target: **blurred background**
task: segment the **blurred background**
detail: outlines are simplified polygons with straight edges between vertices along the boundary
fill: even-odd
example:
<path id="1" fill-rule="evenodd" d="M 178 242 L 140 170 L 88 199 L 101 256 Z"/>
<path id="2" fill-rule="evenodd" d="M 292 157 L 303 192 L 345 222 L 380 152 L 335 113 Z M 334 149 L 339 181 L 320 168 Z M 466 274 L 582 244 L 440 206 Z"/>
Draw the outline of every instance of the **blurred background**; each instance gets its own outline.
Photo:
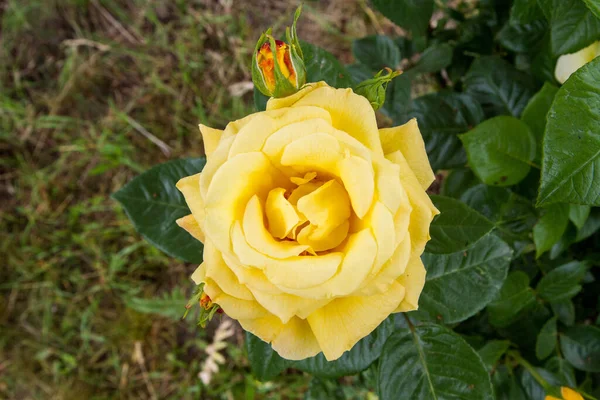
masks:
<path id="1" fill-rule="evenodd" d="M 193 286 L 188 277 L 197 266 L 183 264 L 159 252 L 137 234 L 122 210 L 109 196 L 136 175 L 155 164 L 182 157 L 196 157 L 203 154 L 202 141 L 196 126 L 200 123 L 219 128 L 254 111 L 249 62 L 259 33 L 271 26 L 279 33 L 290 23 L 298 1 L 283 0 L 0 0 L 0 297 L 0 398 L 13 399 L 194 399 L 303 399 L 309 384 L 308 375 L 290 370 L 272 382 L 260 383 L 252 378 L 245 353 L 243 332 L 226 318 L 216 318 L 205 331 L 195 326 L 194 319 L 179 321 Z M 299 37 L 329 50 L 345 64 L 352 63 L 351 40 L 375 33 L 399 35 L 403 33 L 370 7 L 365 0 L 306 1 L 299 25 Z M 357 377 L 342 380 L 346 398 L 374 398 L 369 370 Z"/>

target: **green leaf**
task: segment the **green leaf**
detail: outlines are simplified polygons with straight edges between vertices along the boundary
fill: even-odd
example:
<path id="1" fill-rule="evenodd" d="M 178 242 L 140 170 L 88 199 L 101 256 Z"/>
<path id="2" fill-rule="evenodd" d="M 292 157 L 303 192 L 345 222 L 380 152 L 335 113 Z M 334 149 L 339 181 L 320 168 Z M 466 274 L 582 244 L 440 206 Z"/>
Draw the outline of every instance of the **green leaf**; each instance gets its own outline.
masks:
<path id="1" fill-rule="evenodd" d="M 529 278 L 524 272 L 518 271 L 514 271 L 509 274 L 496 299 L 487 306 L 487 310 L 489 314 L 489 319 L 491 324 L 498 327 L 507 327 L 536 304 L 535 296 L 532 289 L 529 285 Z"/>
<path id="2" fill-rule="evenodd" d="M 448 324 L 459 322 L 471 317 L 485 307 L 498 293 L 506 277 L 512 254 L 510 247 L 496 236 L 488 234 L 466 250 L 450 254 L 439 254 L 423 253 L 422 258 L 423 262 L 427 269 L 426 282 L 419 301 L 419 310 L 427 312 L 431 317 Z"/>
<path id="3" fill-rule="evenodd" d="M 470 188 L 478 185 L 480 181 L 478 179 L 469 168 L 455 168 L 457 169 L 452 169 L 443 181 L 442 185 L 441 194 L 448 197 L 460 198 Z M 470 206 L 474 208 L 476 207 Z"/>
<path id="4" fill-rule="evenodd" d="M 524 53 L 536 50 L 546 34 L 548 23 L 543 19 L 539 19 L 526 24 L 520 24 L 508 21 L 500 31 L 496 38 L 499 43 L 506 48 L 512 51 L 520 53 Z"/>
<path id="5" fill-rule="evenodd" d="M 288 361 L 279 356 L 272 348 L 271 345 L 263 341 L 259 338 L 248 332 L 246 332 L 246 346 L 253 375 L 260 381 L 268 381 L 274 378 L 285 369 L 287 368 Z"/>
<path id="6" fill-rule="evenodd" d="M 535 84 L 531 77 L 500 58 L 492 56 L 485 56 L 477 59 L 473 62 L 467 74 L 464 78 L 465 92 L 469 93 L 481 103 L 487 116 L 508 115 L 519 117 L 530 98 L 535 92 Z"/>
<path id="7" fill-rule="evenodd" d="M 531 374 L 528 370 L 524 370 L 521 377 L 521 384 L 526 393 L 528 400 L 545 400 L 547 392 Z M 557 377 L 549 371 L 545 369 L 541 368 L 535 368 L 538 374 L 551 385 L 557 387 L 561 385 Z"/>
<path id="8" fill-rule="evenodd" d="M 518 382 L 514 373 L 508 371 L 508 368 L 504 365 L 500 365 L 492 375 L 492 379 L 495 395 L 495 400 L 531 400 L 526 396 Z"/>
<path id="9" fill-rule="evenodd" d="M 575 296 L 581 289 L 580 283 L 588 269 L 588 266 L 585 262 L 573 261 L 552 270 L 539 281 L 536 289 L 540 297 L 547 301 L 552 302 L 567 300 Z"/>
<path id="10" fill-rule="evenodd" d="M 343 88 L 352 87 L 352 80 L 349 73 L 337 59 L 337 58 L 327 51 L 319 47 L 306 42 L 301 42 L 302 51 L 304 55 L 304 61 L 307 73 L 307 82 L 314 82 L 325 81 L 331 86 L 337 88 Z"/>
<path id="11" fill-rule="evenodd" d="M 412 76 L 423 73 L 432 73 L 437 72 L 445 68 L 451 64 L 453 56 L 453 47 L 446 43 L 442 43 L 440 44 L 435 44 L 428 48 L 421 54 L 420 58 L 415 65 L 405 73 Z"/>
<path id="12" fill-rule="evenodd" d="M 124 300 L 127 307 L 141 313 L 161 315 L 176 320 L 181 320 L 183 314 L 185 310 L 185 306 L 187 301 L 186 297 L 181 289 L 176 288 L 171 292 L 164 293 L 162 297 L 147 298 L 139 297 L 126 297 Z"/>
<path id="13" fill-rule="evenodd" d="M 589 216 L 591 211 L 591 207 L 586 205 L 581 205 L 571 204 L 569 207 L 569 218 L 575 225 L 580 231 L 583 228 Z"/>
<path id="14" fill-rule="evenodd" d="M 433 170 L 446 169 L 462 166 L 466 163 L 466 155 L 458 135 L 467 131 L 472 127 L 483 121 L 484 117 L 481 107 L 473 98 L 468 95 L 445 91 L 421 96 L 413 101 L 411 107 L 402 111 L 408 113 L 397 122 L 403 123 L 412 118 L 417 118 L 431 165 Z"/>
<path id="15" fill-rule="evenodd" d="M 321 400 L 325 399 L 330 400 L 345 400 L 347 399 L 339 383 L 333 381 L 320 379 L 314 376 L 310 381 L 309 385 L 308 390 L 305 395 L 304 400 Z"/>
<path id="16" fill-rule="evenodd" d="M 553 302 L 550 304 L 554 314 L 556 315 L 559 321 L 568 326 L 572 326 L 575 322 L 575 308 L 572 300 L 562 300 L 564 301 Z"/>
<path id="17" fill-rule="evenodd" d="M 433 324 L 424 324 L 398 330 L 389 338 L 381 357 L 379 367 L 378 392 L 381 400 L 414 399 L 426 400 L 431 399 L 443 400 L 448 399 L 488 400 L 494 397 L 488 373 L 479 356 L 460 336 L 445 327 Z"/>
<path id="18" fill-rule="evenodd" d="M 379 110 L 388 116 L 393 119 L 396 124 L 401 124 L 407 121 L 406 116 L 406 110 L 411 108 L 411 80 L 409 76 L 405 74 L 402 74 L 394 79 L 388 86 L 386 92 L 386 96 L 384 106 Z"/>
<path id="19" fill-rule="evenodd" d="M 431 199 L 441 214 L 435 217 L 430 227 L 431 240 L 427 244 L 426 251 L 430 253 L 443 254 L 453 253 L 465 249 L 488 233 L 493 229 L 493 224 L 487 219 L 477 212 L 458 200 L 442 196 L 432 195 Z"/>
<path id="20" fill-rule="evenodd" d="M 486 367 L 488 371 L 492 371 L 500 359 L 506 352 L 510 346 L 510 341 L 504 340 L 489 340 L 483 347 L 478 350 L 479 355 L 481 358 L 483 363 Z"/>
<path id="21" fill-rule="evenodd" d="M 546 362 L 544 366 L 546 370 L 547 370 L 555 376 L 561 386 L 567 386 L 573 388 L 577 387 L 574 368 L 567 361 L 562 358 L 556 356 L 551 358 Z"/>
<path id="22" fill-rule="evenodd" d="M 534 208 L 530 200 L 515 193 L 506 188 L 488 186 L 484 184 L 478 184 L 465 191 L 459 199 L 471 207 L 479 212 L 495 224 L 496 228 L 500 231 L 501 237 L 506 237 L 509 241 L 513 241 L 517 238 L 521 239 L 527 236 L 537 221 L 537 216 Z"/>
<path id="23" fill-rule="evenodd" d="M 533 96 L 524 110 L 521 118 L 529 127 L 534 135 L 536 144 L 536 161 L 541 160 L 543 138 L 546 125 L 546 118 L 556 94 L 559 88 L 550 83 L 546 82 L 540 91 Z"/>
<path id="24" fill-rule="evenodd" d="M 557 243 L 565 232 L 566 231 L 569 219 L 569 206 L 565 204 L 553 204 L 544 209 L 541 217 L 533 229 L 533 237 L 536 248 L 536 258 L 539 258 L 542 254 L 551 249 L 553 245 Z"/>
<path id="25" fill-rule="evenodd" d="M 136 177 L 112 196 L 116 200 L 120 203 L 137 231 L 147 240 L 156 247 L 170 256 L 198 264 L 202 262 L 202 244 L 177 225 L 176 220 L 191 213 L 185 202 L 184 197 L 175 186 L 178 180 L 184 177 L 199 173 L 203 168 L 206 162 L 205 158 L 175 160 L 156 166 Z"/>
<path id="26" fill-rule="evenodd" d="M 599 20 L 600 18 L 600 1 L 598 0 L 583 0 L 586 5 Z"/>
<path id="27" fill-rule="evenodd" d="M 412 32 L 414 37 L 418 35 L 422 35 L 426 32 L 433 12 L 434 4 L 434 0 L 371 0 L 376 9 L 397 25 Z"/>
<path id="28" fill-rule="evenodd" d="M 253 93 L 254 97 L 254 101 L 255 107 L 257 111 L 265 111 L 267 102 L 270 98 L 263 94 L 255 87 Z"/>
<path id="29" fill-rule="evenodd" d="M 560 340 L 562 353 L 567 361 L 577 369 L 590 372 L 600 372 L 600 328 L 593 326 L 578 325 L 571 328 L 564 334 L 560 336 Z"/>
<path id="30" fill-rule="evenodd" d="M 355 374 L 366 369 L 379 357 L 388 338 L 394 330 L 393 316 L 385 320 L 370 334 L 366 337 L 362 339 L 350 350 L 346 352 L 338 359 L 334 361 L 328 362 L 321 352 L 316 356 L 304 360 L 289 362 L 289 366 L 312 374 L 320 377 L 329 378 L 338 378 L 342 376 Z"/>
<path id="31" fill-rule="evenodd" d="M 547 321 L 542 328 L 540 332 L 537 337 L 536 345 L 535 349 L 537 358 L 542 360 L 548 357 L 553 353 L 556 348 L 557 336 L 557 317 L 553 317 Z"/>
<path id="32" fill-rule="evenodd" d="M 397 45 L 390 37 L 383 35 L 374 35 L 355 40 L 352 44 L 352 52 L 357 60 L 368 67 L 373 71 L 378 71 L 386 67 L 388 67 L 394 70 L 399 66 L 401 59 L 400 51 Z"/>
<path id="33" fill-rule="evenodd" d="M 549 0 L 547 9 L 551 27 L 551 44 L 552 52 L 557 56 L 562 54 L 573 53 L 589 45 L 600 38 L 600 22 L 581 0 Z"/>
<path id="34" fill-rule="evenodd" d="M 512 6 L 510 16 L 510 20 L 514 23 L 525 24 L 530 23 L 534 21 L 544 17 L 544 15 L 538 5 L 537 0 L 515 0 Z"/>
<path id="35" fill-rule="evenodd" d="M 535 156 L 535 139 L 528 126 L 523 122 L 513 117 L 505 116 L 500 116 L 485 121 L 467 133 L 459 136 L 466 148 L 469 164 L 477 176 L 486 184 L 497 186 L 507 186 L 516 184 L 525 178 L 529 172 L 531 163 Z"/>

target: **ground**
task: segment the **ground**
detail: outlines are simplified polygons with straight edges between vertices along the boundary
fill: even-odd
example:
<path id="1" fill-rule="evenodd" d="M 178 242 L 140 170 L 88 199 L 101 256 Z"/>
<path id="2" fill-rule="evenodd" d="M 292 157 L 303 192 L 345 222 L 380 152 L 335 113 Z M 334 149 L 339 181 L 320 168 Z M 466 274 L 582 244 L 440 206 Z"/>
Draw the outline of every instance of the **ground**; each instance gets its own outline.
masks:
<path id="1" fill-rule="evenodd" d="M 166 160 L 203 155 L 203 146 L 196 124 L 201 123 L 218 128 L 253 111 L 249 65 L 252 48 L 261 31 L 272 25 L 277 32 L 290 23 L 297 2 L 286 0 L 176 0 L 6 0 L 0 3 L 0 255 L 3 265 L 0 269 L 0 399 L 89 399 L 120 398 L 285 399 L 302 398 L 310 377 L 291 370 L 273 382 L 261 383 L 252 379 L 245 354 L 242 331 L 235 329 L 224 350 L 225 362 L 205 386 L 199 377 L 219 320 L 203 331 L 190 321 L 180 321 L 181 306 L 193 289 L 188 277 L 195 267 L 167 257 L 144 241 L 134 230 L 120 207 L 109 196 L 141 171 Z M 300 25 L 300 37 L 330 50 L 345 62 L 350 62 L 351 39 L 392 28 L 369 8 L 365 0 L 306 1 Z"/>

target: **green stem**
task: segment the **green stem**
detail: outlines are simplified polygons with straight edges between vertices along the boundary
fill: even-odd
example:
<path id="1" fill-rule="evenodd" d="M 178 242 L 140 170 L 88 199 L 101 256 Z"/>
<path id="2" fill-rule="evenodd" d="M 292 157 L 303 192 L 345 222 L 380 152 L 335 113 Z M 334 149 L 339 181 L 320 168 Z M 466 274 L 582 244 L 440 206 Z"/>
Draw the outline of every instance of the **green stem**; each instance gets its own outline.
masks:
<path id="1" fill-rule="evenodd" d="M 548 393 L 553 387 L 539 374 L 537 370 L 516 351 L 512 351 L 508 354 L 513 358 L 531 374 L 534 378 L 544 389 Z"/>

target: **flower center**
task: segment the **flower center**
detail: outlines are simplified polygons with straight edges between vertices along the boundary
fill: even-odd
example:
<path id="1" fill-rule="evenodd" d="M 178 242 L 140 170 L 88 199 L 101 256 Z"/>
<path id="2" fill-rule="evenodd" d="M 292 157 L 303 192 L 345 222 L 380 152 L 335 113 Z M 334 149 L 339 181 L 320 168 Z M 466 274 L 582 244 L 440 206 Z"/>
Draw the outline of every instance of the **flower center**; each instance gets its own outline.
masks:
<path id="1" fill-rule="evenodd" d="M 320 176 L 315 172 L 308 172 L 302 177 L 295 177 L 289 178 L 297 187 L 289 191 L 279 188 L 271 190 L 266 201 L 266 213 L 269 231 L 274 238 L 295 241 L 300 244 L 309 246 L 308 253 L 313 254 L 333 249 L 342 243 L 348 234 L 350 224 L 349 219 L 352 212 L 350 201 L 347 193 L 343 186 L 335 179 L 330 179 L 324 175 Z"/>

